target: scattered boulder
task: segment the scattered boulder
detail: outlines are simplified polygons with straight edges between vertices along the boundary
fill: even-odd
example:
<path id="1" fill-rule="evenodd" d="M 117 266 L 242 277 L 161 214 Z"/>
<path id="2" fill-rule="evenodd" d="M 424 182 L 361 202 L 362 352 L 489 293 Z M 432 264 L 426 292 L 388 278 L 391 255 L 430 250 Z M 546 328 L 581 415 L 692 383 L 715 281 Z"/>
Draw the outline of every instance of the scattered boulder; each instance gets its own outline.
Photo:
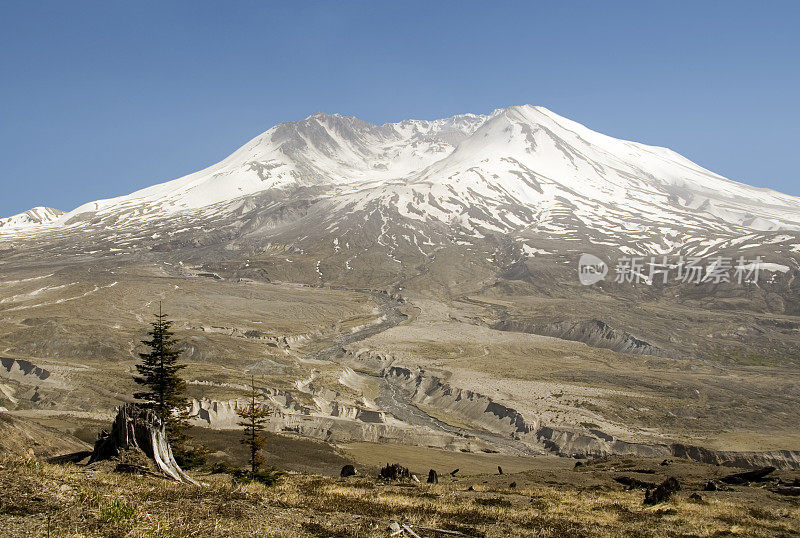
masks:
<path id="1" fill-rule="evenodd" d="M 452 471 L 451 470 L 450 475 L 451 477 L 455 477 L 455 476 L 459 471 L 461 469 L 456 469 Z"/>
<path id="2" fill-rule="evenodd" d="M 517 487 L 517 483 L 514 481 L 509 484 L 509 488 L 514 489 Z"/>
<path id="3" fill-rule="evenodd" d="M 409 469 L 397 463 L 393 464 L 388 464 L 380 470 L 380 478 L 391 480 L 405 480 L 410 479 L 411 475 Z"/>
<path id="4" fill-rule="evenodd" d="M 498 465 L 497 470 L 498 468 L 498 473 L 501 475 L 503 475 L 503 472 L 502 467 Z"/>
<path id="5" fill-rule="evenodd" d="M 438 474 L 434 469 L 430 469 L 427 480 L 428 485 L 429 484 L 438 484 Z"/>
<path id="6" fill-rule="evenodd" d="M 348 465 L 343 466 L 340 472 L 340 476 L 342 477 L 346 477 L 355 476 L 357 473 L 355 467 L 352 465 L 348 464 Z"/>
<path id="7" fill-rule="evenodd" d="M 666 466 L 674 462 L 670 459 L 665 459 L 659 464 L 662 466 Z"/>
<path id="8" fill-rule="evenodd" d="M 681 489 L 678 480 L 673 477 L 669 477 L 657 487 L 653 490 L 647 490 L 643 504 L 648 505 L 653 505 L 662 503 L 668 501 L 673 494 Z"/>
<path id="9" fill-rule="evenodd" d="M 717 491 L 718 487 L 715 482 L 714 482 L 710 480 L 704 484 L 703 491 L 709 492 L 712 491 Z"/>
<path id="10" fill-rule="evenodd" d="M 694 492 L 690 495 L 689 499 L 696 502 L 703 502 L 703 498 L 699 493 L 695 492 Z"/>
<path id="11" fill-rule="evenodd" d="M 751 482 L 756 482 L 766 480 L 766 476 L 776 470 L 775 467 L 768 466 L 744 472 L 727 475 L 719 479 L 721 481 L 727 484 L 736 485 L 745 485 Z"/>

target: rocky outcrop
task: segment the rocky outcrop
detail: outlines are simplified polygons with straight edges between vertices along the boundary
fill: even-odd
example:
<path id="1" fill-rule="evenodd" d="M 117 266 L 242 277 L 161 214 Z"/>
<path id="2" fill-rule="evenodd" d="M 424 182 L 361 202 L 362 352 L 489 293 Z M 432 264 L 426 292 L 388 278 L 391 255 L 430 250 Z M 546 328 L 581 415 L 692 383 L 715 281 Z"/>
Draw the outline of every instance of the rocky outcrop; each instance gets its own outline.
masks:
<path id="1" fill-rule="evenodd" d="M 26 360 L 8 358 L 0 357 L 0 363 L 5 371 L 7 376 L 18 380 L 25 377 L 30 376 L 30 379 L 36 378 L 39 381 L 44 381 L 51 377 L 52 373 L 48 370 L 40 367 Z"/>
<path id="2" fill-rule="evenodd" d="M 663 458 L 674 457 L 709 464 L 743 468 L 772 467 L 787 470 L 800 469 L 800 451 L 781 450 L 777 451 L 751 452 L 722 451 L 677 443 L 669 444 L 623 441 L 601 431 L 592 429 L 586 430 L 546 427 L 541 427 L 536 432 L 536 438 L 551 452 L 561 456 L 581 458 L 595 458 L 616 455 L 626 455 L 649 458 Z"/>
<path id="3" fill-rule="evenodd" d="M 593 429 L 585 430 L 548 427 L 544 426 L 538 429 L 535 434 L 536 439 L 549 451 L 561 456 L 585 458 L 591 458 L 604 457 L 612 455 L 626 455 L 657 458 L 671 456 L 669 446 L 658 444 L 634 443 L 621 440 L 599 430 Z"/>
<path id="4" fill-rule="evenodd" d="M 781 450 L 758 452 L 751 451 L 745 452 L 711 450 L 703 447 L 681 444 L 671 444 L 670 449 L 673 456 L 685 458 L 704 463 L 734 467 L 752 468 L 759 467 L 774 467 L 778 469 L 800 469 L 800 451 Z"/>
<path id="5" fill-rule="evenodd" d="M 613 328 L 601 320 L 593 319 L 582 321 L 564 321 L 539 324 L 531 321 L 515 320 L 502 320 L 491 327 L 497 330 L 519 332 L 553 337 L 566 340 L 582 342 L 592 347 L 604 348 L 623 353 L 650 355 L 669 358 L 677 358 L 681 355 L 673 350 L 664 349 L 636 337 L 625 331 Z"/>
<path id="6" fill-rule="evenodd" d="M 460 418 L 465 422 L 492 432 L 515 437 L 526 436 L 536 429 L 537 423 L 526 420 L 520 412 L 496 401 L 490 397 L 477 392 L 452 386 L 437 376 L 428 374 L 423 370 L 414 371 L 400 366 L 391 366 L 383 372 L 383 377 L 392 384 L 402 387 L 410 396 L 411 403 L 436 409 Z"/>

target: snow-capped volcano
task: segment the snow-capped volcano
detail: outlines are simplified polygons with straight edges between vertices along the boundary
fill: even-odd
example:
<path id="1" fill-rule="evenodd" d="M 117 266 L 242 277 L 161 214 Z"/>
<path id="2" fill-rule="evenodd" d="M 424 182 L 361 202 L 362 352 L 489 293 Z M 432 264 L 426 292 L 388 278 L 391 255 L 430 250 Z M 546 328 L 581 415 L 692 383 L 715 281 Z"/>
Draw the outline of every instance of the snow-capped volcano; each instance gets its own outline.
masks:
<path id="1" fill-rule="evenodd" d="M 637 252 L 670 252 L 693 244 L 699 248 L 721 236 L 732 242 L 757 232 L 800 230 L 800 199 L 731 181 L 711 172 L 668 149 L 611 138 L 541 107 L 525 105 L 499 109 L 488 115 L 467 114 L 434 121 L 408 120 L 379 126 L 351 117 L 318 113 L 298 122 L 282 123 L 251 140 L 220 163 L 190 175 L 120 197 L 88 203 L 56 219 L 41 219 L 42 226 L 24 228 L 24 233 L 38 233 L 50 230 L 77 231 L 90 227 L 111 232 L 129 228 L 145 229 L 163 221 L 193 229 L 188 224 L 249 215 L 247 229 L 280 229 L 285 241 L 316 234 L 319 239 L 334 230 L 354 230 L 374 218 L 382 236 L 393 226 L 414 245 L 431 242 L 431 226 L 452 239 L 456 233 L 479 239 L 489 233 L 539 234 L 618 247 Z M 23 233 L 17 228 L 0 227 L 0 237 Z"/>

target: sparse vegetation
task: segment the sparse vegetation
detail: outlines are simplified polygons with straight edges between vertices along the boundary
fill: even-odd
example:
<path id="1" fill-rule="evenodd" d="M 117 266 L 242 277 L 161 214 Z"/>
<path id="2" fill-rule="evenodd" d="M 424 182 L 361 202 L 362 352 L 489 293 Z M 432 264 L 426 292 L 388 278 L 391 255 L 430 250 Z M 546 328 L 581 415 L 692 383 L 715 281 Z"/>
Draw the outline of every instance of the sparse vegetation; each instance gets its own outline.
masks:
<path id="1" fill-rule="evenodd" d="M 259 483 L 240 484 L 224 474 L 202 476 L 207 487 L 194 487 L 154 478 L 102 472 L 87 473 L 78 467 L 48 465 L 31 458 L 0 459 L 0 521 L 7 536 L 45 536 L 49 525 L 52 536 L 66 536 L 386 536 L 385 530 L 392 519 L 413 525 L 455 530 L 471 536 L 707 536 L 719 535 L 766 536 L 792 536 L 800 526 L 800 504 L 796 499 L 768 498 L 760 503 L 744 502 L 735 493 L 720 493 L 702 504 L 694 501 L 684 491 L 668 502 L 652 507 L 642 506 L 642 492 L 606 488 L 526 486 L 514 490 L 479 483 L 469 492 L 465 482 L 434 485 L 385 483 L 371 478 L 338 479 L 313 475 L 286 475 L 272 488 Z"/>
<path id="2" fill-rule="evenodd" d="M 263 465 L 264 461 L 261 451 L 266 443 L 266 439 L 263 434 L 267 420 L 271 414 L 270 410 L 259 402 L 260 395 L 255 386 L 255 382 L 252 378 L 248 396 L 249 402 L 246 406 L 237 408 L 236 412 L 243 420 L 238 423 L 243 429 L 243 436 L 240 442 L 248 448 L 250 472 L 250 480 L 265 480 L 270 483 L 274 481 L 269 474 L 259 473 L 259 469 Z"/>

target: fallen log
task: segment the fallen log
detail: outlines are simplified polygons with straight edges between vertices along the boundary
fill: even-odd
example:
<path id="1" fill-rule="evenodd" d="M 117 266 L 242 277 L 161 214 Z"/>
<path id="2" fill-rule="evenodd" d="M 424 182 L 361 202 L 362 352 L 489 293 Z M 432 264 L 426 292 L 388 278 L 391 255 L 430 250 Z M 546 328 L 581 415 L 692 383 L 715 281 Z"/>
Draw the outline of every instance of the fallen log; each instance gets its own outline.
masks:
<path id="1" fill-rule="evenodd" d="M 722 482 L 733 485 L 739 485 L 765 480 L 767 475 L 775 471 L 775 467 L 770 466 L 744 472 L 731 474 L 718 479 Z"/>
<path id="2" fill-rule="evenodd" d="M 117 414 L 112 426 L 110 433 L 103 431 L 96 441 L 89 463 L 106 460 L 119 457 L 124 451 L 137 449 L 142 451 L 146 456 L 154 461 L 156 468 L 168 477 L 179 482 L 188 482 L 195 485 L 200 485 L 181 469 L 175 460 L 167 438 L 165 426 L 155 413 L 136 404 L 127 404 L 118 408 Z"/>
<path id="3" fill-rule="evenodd" d="M 782 495 L 793 496 L 800 496 L 800 486 L 778 485 L 770 490 L 771 492 Z"/>

